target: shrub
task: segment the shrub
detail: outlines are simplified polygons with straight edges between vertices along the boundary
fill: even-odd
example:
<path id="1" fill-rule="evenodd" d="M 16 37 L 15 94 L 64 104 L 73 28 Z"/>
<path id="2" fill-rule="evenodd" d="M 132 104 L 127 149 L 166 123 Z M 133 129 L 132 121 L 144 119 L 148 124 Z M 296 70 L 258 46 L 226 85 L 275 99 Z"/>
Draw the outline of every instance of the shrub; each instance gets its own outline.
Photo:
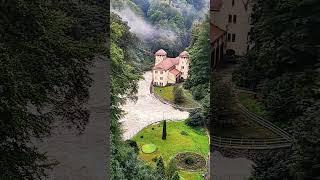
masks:
<path id="1" fill-rule="evenodd" d="M 185 163 L 188 165 L 192 165 L 196 162 L 195 161 L 192 157 L 188 157 L 185 159 Z"/>
<path id="2" fill-rule="evenodd" d="M 200 109 L 196 109 L 196 110 L 191 111 L 189 117 L 186 121 L 186 123 L 188 126 L 195 127 L 204 126 L 205 122 L 205 118 L 203 114 Z"/>
<path id="3" fill-rule="evenodd" d="M 181 131 L 180 134 L 186 136 L 190 135 L 185 131 Z"/>
<path id="4" fill-rule="evenodd" d="M 179 104 L 183 103 L 184 101 L 183 91 L 181 87 L 178 87 L 176 84 L 176 87 L 175 85 L 173 89 L 174 99 L 174 103 Z"/>
<path id="5" fill-rule="evenodd" d="M 127 145 L 128 144 L 131 148 L 132 147 L 136 153 L 139 152 L 139 148 L 136 141 L 131 140 L 127 140 L 125 141 Z"/>

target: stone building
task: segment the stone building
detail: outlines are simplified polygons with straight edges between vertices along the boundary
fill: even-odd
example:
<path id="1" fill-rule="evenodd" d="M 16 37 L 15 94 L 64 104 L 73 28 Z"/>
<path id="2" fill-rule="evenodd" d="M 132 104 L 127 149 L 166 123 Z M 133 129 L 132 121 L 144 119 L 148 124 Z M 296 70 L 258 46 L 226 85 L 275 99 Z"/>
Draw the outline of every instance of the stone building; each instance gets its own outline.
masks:
<path id="1" fill-rule="evenodd" d="M 210 37 L 212 49 L 212 67 L 216 66 L 217 64 L 222 58 L 224 54 L 241 56 L 245 55 L 250 48 L 249 38 L 251 25 L 250 20 L 252 9 L 252 5 L 249 0 L 211 0 L 210 4 L 211 24 L 211 33 Z"/>
<path id="2" fill-rule="evenodd" d="M 152 70 L 152 75 L 153 84 L 156 86 L 164 86 L 177 83 L 184 80 L 188 78 L 189 64 L 190 64 L 189 59 L 189 55 L 187 51 L 183 51 L 178 57 L 173 58 L 167 57 L 167 54 L 162 48 L 155 53 L 155 65 Z"/>

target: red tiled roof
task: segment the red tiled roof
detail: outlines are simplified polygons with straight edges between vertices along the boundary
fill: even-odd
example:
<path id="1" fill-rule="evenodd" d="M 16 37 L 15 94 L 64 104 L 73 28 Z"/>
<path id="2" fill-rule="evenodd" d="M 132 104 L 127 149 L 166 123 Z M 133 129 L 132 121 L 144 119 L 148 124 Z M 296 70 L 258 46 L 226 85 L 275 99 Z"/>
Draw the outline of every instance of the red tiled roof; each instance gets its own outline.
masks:
<path id="1" fill-rule="evenodd" d="M 182 57 L 189 57 L 189 53 L 187 51 L 183 51 L 182 54 L 181 52 L 179 56 Z"/>
<path id="2" fill-rule="evenodd" d="M 211 43 L 215 42 L 217 39 L 226 33 L 227 32 L 221 29 L 217 26 L 211 23 L 210 27 L 211 29 L 210 35 L 210 39 Z"/>
<path id="3" fill-rule="evenodd" d="M 223 3 L 222 0 L 211 0 L 210 3 L 210 10 L 217 11 L 219 11 L 222 6 Z"/>
<path id="4" fill-rule="evenodd" d="M 176 69 L 173 69 L 169 71 L 171 73 L 175 75 L 176 76 L 181 73 L 180 71 Z"/>
<path id="5" fill-rule="evenodd" d="M 166 59 L 162 61 L 153 68 L 156 69 L 162 69 L 167 70 L 176 65 L 179 63 L 179 59 L 177 58 L 166 58 Z"/>
<path id="6" fill-rule="evenodd" d="M 162 49 L 161 49 L 159 50 L 155 53 L 156 57 L 158 55 L 164 56 L 168 54 Z"/>

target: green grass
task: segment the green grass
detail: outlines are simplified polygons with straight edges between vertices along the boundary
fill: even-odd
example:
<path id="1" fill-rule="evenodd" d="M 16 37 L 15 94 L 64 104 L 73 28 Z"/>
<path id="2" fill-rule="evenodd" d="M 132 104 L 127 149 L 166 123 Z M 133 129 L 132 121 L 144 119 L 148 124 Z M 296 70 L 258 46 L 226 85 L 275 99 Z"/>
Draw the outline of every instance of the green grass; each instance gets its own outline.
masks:
<path id="1" fill-rule="evenodd" d="M 156 87 L 154 88 L 154 92 L 161 97 L 166 100 L 173 103 L 174 102 L 174 98 L 173 89 L 174 86 L 167 86 L 165 87 Z"/>
<path id="2" fill-rule="evenodd" d="M 266 112 L 265 112 L 263 104 L 256 99 L 255 99 L 253 94 L 251 94 L 243 92 L 239 92 L 238 97 L 239 100 L 241 104 L 247 108 L 250 111 L 254 113 L 259 116 L 265 116 Z"/>
<path id="3" fill-rule="evenodd" d="M 208 158 L 209 149 L 209 145 L 208 138 L 206 131 L 202 128 L 194 129 L 188 126 L 182 121 L 178 122 L 168 121 L 167 124 L 167 139 L 162 141 L 162 124 L 157 124 L 151 125 L 145 128 L 132 138 L 136 141 L 140 149 L 143 145 L 151 143 L 157 145 L 157 151 L 150 154 L 146 154 L 140 151 L 139 154 L 139 158 L 149 164 L 153 166 L 156 164 L 151 160 L 156 157 L 162 156 L 166 166 L 171 159 L 178 153 L 185 152 L 193 152 L 197 153 L 201 155 L 206 159 Z M 180 171 L 180 175 L 187 180 L 193 180 L 202 179 L 202 172 L 199 171 L 193 172 Z M 185 131 L 189 135 L 182 135 L 180 131 Z M 139 137 L 143 136 L 143 138 Z M 154 128 L 154 130 L 151 129 Z"/>
<path id="4" fill-rule="evenodd" d="M 165 100 L 171 103 L 174 103 L 174 91 L 173 93 L 174 86 L 168 86 L 164 87 L 156 87 L 154 88 L 154 92 Z M 184 100 L 181 104 L 177 104 L 183 107 L 191 108 L 198 107 L 199 107 L 199 103 L 194 100 L 192 94 L 187 90 L 182 87 L 182 84 L 175 85 L 178 86 L 183 89 L 183 94 Z"/>

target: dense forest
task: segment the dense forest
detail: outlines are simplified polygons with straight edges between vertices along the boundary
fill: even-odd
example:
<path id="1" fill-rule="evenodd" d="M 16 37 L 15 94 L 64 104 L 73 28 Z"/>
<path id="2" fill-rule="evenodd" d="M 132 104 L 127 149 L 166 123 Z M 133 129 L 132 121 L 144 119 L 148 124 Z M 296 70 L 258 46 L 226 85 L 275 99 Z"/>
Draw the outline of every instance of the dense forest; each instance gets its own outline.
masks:
<path id="1" fill-rule="evenodd" d="M 134 33 L 144 40 L 148 48 L 147 50 L 153 53 L 160 49 L 164 49 L 168 54 L 170 56 L 177 56 L 188 47 L 191 39 L 191 34 L 192 26 L 194 23 L 204 19 L 208 5 L 208 1 L 203 0 L 197 1 L 175 0 L 168 1 L 148 0 L 129 0 L 115 1 L 111 1 L 111 6 L 114 12 L 120 15 L 125 20 L 129 21 L 128 23 L 133 29 Z M 137 29 L 135 32 L 134 28 L 143 25 L 144 29 Z"/>
<path id="2" fill-rule="evenodd" d="M 263 103 L 266 108 L 268 118 L 275 123 L 288 130 L 294 136 L 295 141 L 289 152 L 270 153 L 267 157 L 261 158 L 258 162 L 254 170 L 254 177 L 257 179 L 309 179 L 320 176 L 320 135 L 319 131 L 320 127 L 320 81 L 319 40 L 320 25 L 319 21 L 320 13 L 320 1 L 316 0 L 255 0 L 252 18 L 253 27 L 251 31 L 251 40 L 254 46 L 247 56 L 243 60 L 239 68 L 234 74 L 234 80 L 240 86 L 249 88 L 262 94 L 262 99 Z"/>
<path id="3" fill-rule="evenodd" d="M 60 121 L 64 124 L 74 128 L 78 128 L 80 132 L 84 129 L 89 117 L 88 111 L 84 106 L 88 99 L 88 89 L 91 83 L 88 68 L 92 63 L 95 57 L 107 54 L 105 39 L 107 27 L 108 7 L 105 1 L 76 1 L 68 0 L 64 1 L 38 0 L 29 1 L 21 0 L 0 1 L 0 4 L 0 105 L 0 179 L 15 180 L 43 179 L 46 170 L 54 165 L 47 158 L 46 154 L 39 152 L 37 148 L 32 145 L 31 138 L 42 138 L 50 135 L 51 126 L 54 121 Z"/>

